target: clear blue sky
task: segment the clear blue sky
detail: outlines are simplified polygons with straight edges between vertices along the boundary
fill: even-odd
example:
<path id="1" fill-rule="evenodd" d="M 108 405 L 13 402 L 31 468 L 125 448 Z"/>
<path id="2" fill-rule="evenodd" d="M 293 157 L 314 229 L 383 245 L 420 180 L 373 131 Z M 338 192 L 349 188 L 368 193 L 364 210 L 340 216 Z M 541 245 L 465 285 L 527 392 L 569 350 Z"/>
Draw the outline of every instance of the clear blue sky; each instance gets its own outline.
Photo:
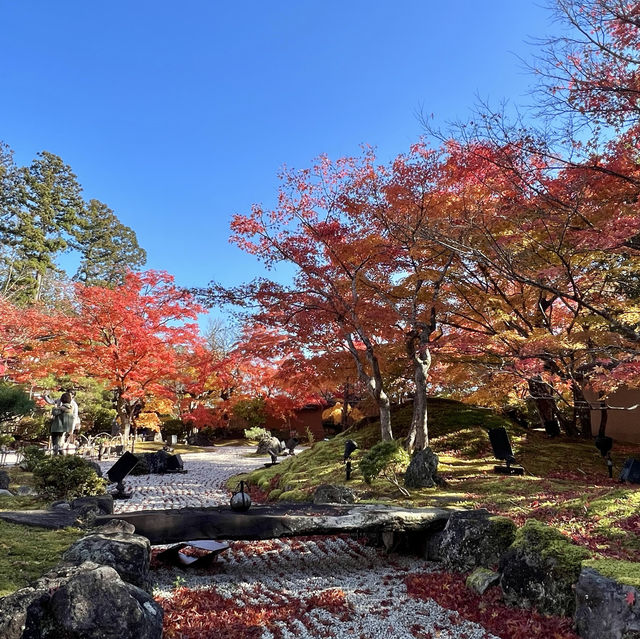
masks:
<path id="1" fill-rule="evenodd" d="M 0 138 L 14 149 L 18 164 L 28 164 L 40 149 L 60 155 L 77 174 L 86 198 L 98 198 L 112 207 L 122 222 L 132 227 L 148 254 L 148 267 L 170 271 L 181 286 L 203 285 L 213 278 L 228 285 L 251 279 L 258 271 L 253 261 L 227 242 L 230 215 L 248 211 L 252 202 L 274 203 L 277 190 L 277 172 L 282 165 L 304 168 L 321 152 L 334 157 L 357 153 L 362 142 L 376 146 L 383 161 L 404 150 L 422 134 L 416 112 L 433 113 L 437 122 L 466 117 L 477 95 L 499 102 L 504 96 L 521 103 L 532 80 L 515 56 L 531 57 L 535 51 L 527 42 L 552 28 L 550 13 L 535 0 L 384 0 L 285 0 L 230 2 L 207 0 L 111 0 L 105 3 L 82 0 L 0 0 L 0 24 L 3 56 L 0 71 Z"/>

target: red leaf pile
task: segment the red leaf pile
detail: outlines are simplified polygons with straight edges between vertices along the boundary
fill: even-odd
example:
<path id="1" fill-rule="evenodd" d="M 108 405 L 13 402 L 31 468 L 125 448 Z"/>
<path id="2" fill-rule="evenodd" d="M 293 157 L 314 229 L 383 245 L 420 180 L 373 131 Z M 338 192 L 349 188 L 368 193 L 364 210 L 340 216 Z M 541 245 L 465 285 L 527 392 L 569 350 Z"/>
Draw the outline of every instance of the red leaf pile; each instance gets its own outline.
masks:
<path id="1" fill-rule="evenodd" d="M 503 639 L 580 639 L 572 630 L 572 620 L 568 618 L 545 616 L 535 611 L 511 608 L 503 603 L 500 589 L 496 587 L 490 589 L 482 596 L 467 588 L 464 575 L 445 573 L 425 573 L 406 577 L 405 581 L 409 596 L 424 600 L 431 599 L 443 607 L 457 611 L 464 619 L 477 623 Z M 418 638 L 426 635 L 413 633 Z"/>

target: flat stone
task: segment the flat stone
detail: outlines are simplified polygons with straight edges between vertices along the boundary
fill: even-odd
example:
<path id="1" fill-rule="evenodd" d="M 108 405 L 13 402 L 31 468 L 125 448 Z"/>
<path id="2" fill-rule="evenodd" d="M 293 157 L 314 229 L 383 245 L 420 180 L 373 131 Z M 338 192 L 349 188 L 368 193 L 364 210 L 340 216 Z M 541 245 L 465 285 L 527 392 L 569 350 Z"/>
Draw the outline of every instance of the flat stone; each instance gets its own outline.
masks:
<path id="1" fill-rule="evenodd" d="M 0 512 L 0 519 L 12 523 L 49 529 L 59 529 L 77 525 L 77 514 L 71 510 L 66 510 L 58 509 L 56 510 L 7 511 Z"/>
<path id="2" fill-rule="evenodd" d="M 253 540 L 312 535 L 331 535 L 354 532 L 379 532 L 383 531 L 412 532 L 428 532 L 442 529 L 452 511 L 438 508 L 420 508 L 412 509 L 378 505 L 320 505 L 295 503 L 270 506 L 253 506 L 247 512 L 236 512 L 227 507 L 218 508 L 144 511 L 97 517 L 96 524 L 106 523 L 112 519 L 120 519 L 134 525 L 137 533 L 149 539 L 152 544 L 167 544 L 193 539 Z"/>
<path id="3" fill-rule="evenodd" d="M 466 584 L 467 586 L 481 595 L 489 588 L 499 584 L 500 580 L 500 574 L 486 568 L 478 567 L 467 577 Z"/>

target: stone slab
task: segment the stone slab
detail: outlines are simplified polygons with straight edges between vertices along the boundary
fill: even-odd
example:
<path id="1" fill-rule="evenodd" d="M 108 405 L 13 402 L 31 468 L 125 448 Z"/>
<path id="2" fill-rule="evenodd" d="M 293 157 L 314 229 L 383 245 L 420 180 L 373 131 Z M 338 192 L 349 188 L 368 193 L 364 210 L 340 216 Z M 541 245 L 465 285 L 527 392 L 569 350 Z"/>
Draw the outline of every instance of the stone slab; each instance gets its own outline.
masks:
<path id="1" fill-rule="evenodd" d="M 12 523 L 49 529 L 59 529 L 78 525 L 78 513 L 71 510 L 56 509 L 54 510 L 9 511 L 0 512 L 0 519 Z"/>
<path id="2" fill-rule="evenodd" d="M 424 531 L 433 532 L 444 529 L 452 510 L 438 508 L 423 508 L 411 509 L 378 505 L 318 505 L 297 503 L 260 506 L 253 506 L 247 512 L 235 512 L 228 507 L 208 508 L 196 508 L 144 511 L 96 517 L 96 526 L 115 518 L 134 524 L 137 533 L 148 538 L 152 544 L 170 544 L 192 539 L 232 540 L 254 540 L 313 535 L 331 535 L 358 532 L 366 533 L 387 531 L 408 532 Z"/>

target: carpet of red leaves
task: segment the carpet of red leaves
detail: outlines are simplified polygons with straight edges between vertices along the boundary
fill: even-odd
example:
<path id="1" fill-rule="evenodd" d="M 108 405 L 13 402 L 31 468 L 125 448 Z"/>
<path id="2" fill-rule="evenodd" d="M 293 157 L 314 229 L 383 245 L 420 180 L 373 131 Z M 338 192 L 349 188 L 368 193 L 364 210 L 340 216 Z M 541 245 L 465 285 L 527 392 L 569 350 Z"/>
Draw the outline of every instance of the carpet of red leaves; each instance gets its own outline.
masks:
<path id="1" fill-rule="evenodd" d="M 234 603 L 211 589 L 193 590 L 185 588 L 178 588 L 171 599 L 158 599 L 164 610 L 164 639 L 205 639 L 223 636 L 227 639 L 258 639 L 267 627 L 277 639 L 284 636 L 279 624 L 295 619 L 305 625 L 312 610 L 320 608 L 328 611 L 341 620 L 347 620 L 350 610 L 344 591 L 338 589 L 330 590 L 304 598 L 295 598 L 289 595 L 279 596 L 269 593 L 271 601 L 269 606 L 255 604 L 245 597 Z M 318 631 L 317 627 L 313 629 L 317 637 Z"/>
<path id="2" fill-rule="evenodd" d="M 572 619 L 546 616 L 535 611 L 512 608 L 505 605 L 502 599 L 501 590 L 497 586 L 488 590 L 481 596 L 466 587 L 464 575 L 445 573 L 424 573 L 419 575 L 408 575 L 405 580 L 409 596 L 423 600 L 432 599 L 445 608 L 456 610 L 462 618 L 479 624 L 489 631 L 505 639 L 580 639 L 572 630 Z M 432 639 L 432 634 L 417 627 L 413 630 L 416 639 Z M 461 631 L 457 639 L 466 639 Z M 450 620 L 454 625 L 457 621 L 453 615 Z"/>

